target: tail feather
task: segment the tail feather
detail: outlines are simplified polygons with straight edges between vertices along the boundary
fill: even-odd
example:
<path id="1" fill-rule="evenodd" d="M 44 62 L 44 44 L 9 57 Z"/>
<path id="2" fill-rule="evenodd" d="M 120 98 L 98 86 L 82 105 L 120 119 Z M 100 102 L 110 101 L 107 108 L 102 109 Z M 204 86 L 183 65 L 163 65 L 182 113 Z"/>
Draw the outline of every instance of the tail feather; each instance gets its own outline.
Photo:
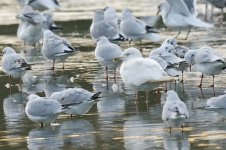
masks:
<path id="1" fill-rule="evenodd" d="M 101 93 L 102 92 L 97 92 L 99 93 L 95 93 L 91 98 L 92 99 L 98 99 Z"/>
<path id="2" fill-rule="evenodd" d="M 189 24 L 196 27 L 210 28 L 215 27 L 213 26 L 215 25 L 204 22 L 197 18 L 193 16 L 190 17 L 186 20 L 188 24 Z"/>

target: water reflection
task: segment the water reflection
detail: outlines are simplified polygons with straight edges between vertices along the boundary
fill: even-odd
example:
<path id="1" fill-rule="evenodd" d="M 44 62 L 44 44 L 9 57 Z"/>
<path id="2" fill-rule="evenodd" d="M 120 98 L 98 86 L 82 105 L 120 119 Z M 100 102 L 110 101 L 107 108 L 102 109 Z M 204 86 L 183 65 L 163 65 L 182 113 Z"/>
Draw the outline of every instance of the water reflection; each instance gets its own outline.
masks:
<path id="1" fill-rule="evenodd" d="M 58 150 L 62 149 L 64 143 L 63 142 L 63 137 L 60 135 L 59 130 L 59 126 L 53 126 L 55 127 L 47 126 L 43 127 L 45 128 L 36 128 L 31 130 L 28 135 L 27 140 L 27 148 L 30 149 L 34 150 L 47 149 L 51 149 Z"/>
<path id="2" fill-rule="evenodd" d="M 16 93 L 14 94 L 9 96 L 3 100 L 3 107 L 5 118 L 5 120 L 6 128 L 10 130 L 13 129 L 17 129 L 14 127 L 19 126 L 19 124 L 23 124 L 23 119 L 21 119 L 25 117 L 25 110 L 24 112 L 25 105 L 27 101 L 27 94 L 25 93 Z M 19 128 L 18 129 L 19 131 Z"/>
<path id="3" fill-rule="evenodd" d="M 188 136 L 187 133 L 175 132 L 174 132 L 170 134 L 169 133 L 164 135 L 163 143 L 164 145 L 164 149 L 167 150 L 190 150 L 190 144 L 188 140 Z"/>
<path id="4" fill-rule="evenodd" d="M 89 121 L 82 119 L 76 119 L 78 120 L 73 120 L 65 121 L 61 124 L 60 129 L 59 131 L 63 138 L 64 146 L 65 144 L 67 148 L 86 149 L 95 149 L 96 147 L 96 138 L 94 133 L 94 129 L 92 125 Z"/>

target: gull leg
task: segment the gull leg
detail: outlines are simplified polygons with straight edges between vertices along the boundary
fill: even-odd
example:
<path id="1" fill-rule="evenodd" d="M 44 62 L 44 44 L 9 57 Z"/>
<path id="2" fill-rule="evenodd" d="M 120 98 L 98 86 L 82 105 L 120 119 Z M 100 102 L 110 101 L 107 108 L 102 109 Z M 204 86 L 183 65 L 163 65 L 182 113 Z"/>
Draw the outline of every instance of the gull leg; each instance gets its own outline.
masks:
<path id="1" fill-rule="evenodd" d="M 214 77 L 213 75 L 212 85 L 210 85 L 210 87 L 214 87 Z"/>
<path id="2" fill-rule="evenodd" d="M 106 75 L 106 79 L 108 79 L 108 67 L 106 67 L 105 70 Z"/>
<path id="3" fill-rule="evenodd" d="M 169 130 L 170 128 L 170 133 L 171 135 L 171 131 L 172 127 L 170 126 Z"/>
<path id="4" fill-rule="evenodd" d="M 214 6 L 212 4 L 211 9 L 211 17 L 210 18 L 212 22 L 213 20 L 213 12 Z"/>
<path id="5" fill-rule="evenodd" d="M 186 36 L 185 40 L 187 40 L 188 37 L 190 33 L 190 27 L 189 29 Z"/>
<path id="6" fill-rule="evenodd" d="M 179 27 L 179 29 L 178 33 L 175 38 L 176 40 L 177 38 L 180 34 L 181 32 Z"/>
<path id="7" fill-rule="evenodd" d="M 189 69 L 191 73 L 191 65 L 189 65 Z"/>
<path id="8" fill-rule="evenodd" d="M 181 82 L 183 83 L 184 79 L 183 81 L 183 70 L 182 73 L 182 78 Z"/>
<path id="9" fill-rule="evenodd" d="M 206 0 L 205 7 L 205 13 L 204 20 L 207 21 L 207 14 L 208 16 L 207 12 L 208 6 L 208 2 Z"/>
<path id="10" fill-rule="evenodd" d="M 41 125 L 41 128 L 44 126 L 42 121 L 40 127 Z"/>
<path id="11" fill-rule="evenodd" d="M 220 25 L 223 26 L 224 14 L 223 13 L 223 9 L 222 7 L 221 12 Z"/>
<path id="12" fill-rule="evenodd" d="M 149 108 L 148 103 L 149 95 L 149 91 L 146 91 L 146 101 L 147 111 L 148 113 Z"/>
<path id="13" fill-rule="evenodd" d="M 53 60 L 52 68 L 49 70 L 53 70 L 54 71 L 55 60 Z"/>
<path id="14" fill-rule="evenodd" d="M 62 69 L 64 69 L 64 60 L 63 63 Z"/>
<path id="15" fill-rule="evenodd" d="M 181 128 L 182 135 L 184 133 L 183 128 L 184 130 L 184 125 L 182 125 Z"/>
<path id="16" fill-rule="evenodd" d="M 204 75 L 202 73 L 201 78 L 200 85 L 197 86 L 201 88 L 202 86 L 203 77 Z"/>

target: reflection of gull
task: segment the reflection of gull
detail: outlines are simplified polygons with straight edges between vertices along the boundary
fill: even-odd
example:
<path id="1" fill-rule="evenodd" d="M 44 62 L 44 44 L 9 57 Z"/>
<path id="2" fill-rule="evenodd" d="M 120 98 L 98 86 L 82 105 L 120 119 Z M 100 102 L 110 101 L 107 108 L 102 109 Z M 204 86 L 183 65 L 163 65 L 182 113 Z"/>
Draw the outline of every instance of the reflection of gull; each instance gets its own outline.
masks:
<path id="1" fill-rule="evenodd" d="M 153 31 L 152 28 L 152 27 L 147 26 L 145 22 L 141 20 L 136 18 L 132 15 L 132 11 L 129 9 L 127 8 L 123 10 L 122 15 L 120 27 L 120 32 L 131 41 L 132 40 L 140 40 L 144 39 L 156 42 L 160 40 L 160 36 Z"/>
<path id="2" fill-rule="evenodd" d="M 49 9 L 53 10 L 54 9 L 59 8 L 59 4 L 57 0 L 17 0 L 22 8 L 24 5 L 28 5 L 32 7 L 32 8 L 36 10 L 43 11 Z"/>
<path id="3" fill-rule="evenodd" d="M 213 76 L 213 82 L 211 86 L 214 87 L 214 76 L 220 74 L 222 70 L 224 70 L 226 67 L 226 65 L 223 58 L 220 57 L 215 54 L 214 55 L 213 49 L 212 49 L 208 47 L 207 48 L 203 48 L 199 49 L 197 53 L 196 53 L 194 58 L 195 62 L 194 67 L 199 71 L 202 73 L 201 80 L 199 87 L 203 86 L 202 85 L 203 73 L 204 75 Z"/>
<path id="4" fill-rule="evenodd" d="M 65 111 L 59 102 L 54 99 L 43 98 L 38 96 L 34 94 L 32 94 L 28 96 L 29 101 L 27 103 L 25 109 L 25 111 L 29 119 L 37 123 L 41 124 L 42 127 L 45 124 L 50 124 L 55 121 L 59 114 Z"/>
<path id="5" fill-rule="evenodd" d="M 29 65 L 26 63 L 25 59 L 23 59 L 20 55 L 15 52 L 15 50 L 9 47 L 7 47 L 3 49 L 2 54 L 3 52 L 3 57 L 1 63 L 3 72 L 4 72 L 10 76 L 18 78 L 23 76 L 26 72 L 26 70 L 30 70 L 31 69 Z"/>
<path id="6" fill-rule="evenodd" d="M 43 43 L 42 52 L 43 56 L 51 60 L 53 60 L 53 65 L 52 69 L 54 70 L 54 66 L 55 60 L 61 60 L 63 63 L 66 59 L 66 58 L 70 56 L 79 52 L 77 48 L 72 47 L 71 43 L 64 38 L 61 37 L 56 35 L 52 32 L 49 30 L 45 30 L 43 37 L 44 41 Z M 64 67 L 64 62 L 63 64 L 63 69 Z"/>
<path id="7" fill-rule="evenodd" d="M 96 144 L 95 133 L 92 131 L 94 130 L 92 125 L 91 125 L 89 121 L 80 119 L 77 120 L 69 121 L 65 121 L 61 124 L 60 129 L 60 133 L 64 138 L 64 143 L 69 149 L 71 148 L 67 146 L 71 146 L 72 149 L 96 149 Z"/>
<path id="8" fill-rule="evenodd" d="M 15 125 L 19 124 L 19 123 L 24 116 L 25 115 L 24 110 L 24 104 L 26 104 L 27 96 L 25 93 L 16 93 L 8 97 L 3 100 L 3 107 L 5 118 L 5 119 L 7 126 L 8 130 L 10 128 L 15 128 Z"/>
<path id="9" fill-rule="evenodd" d="M 35 11 L 29 6 L 24 6 L 21 14 L 16 17 L 21 20 L 21 21 L 18 28 L 17 33 L 17 37 L 24 41 L 24 45 L 28 44 L 31 45 L 35 45 L 41 38 L 43 34 L 44 29 L 43 28 L 43 22 L 45 19 L 39 12 Z"/>
<path id="10" fill-rule="evenodd" d="M 164 135 L 164 141 L 163 139 L 164 149 L 167 150 L 190 150 L 190 144 L 188 140 L 188 136 L 185 133 L 183 134 L 177 132 L 173 133 Z"/>
<path id="11" fill-rule="evenodd" d="M 81 115 L 87 113 L 90 109 L 97 101 L 96 99 L 98 99 L 100 94 L 101 94 L 100 92 L 96 93 L 93 93 L 81 88 L 70 88 L 63 91 L 53 93 L 50 98 L 54 99 L 61 103 L 61 105 L 74 104 L 74 105 L 69 106 L 65 109 L 65 113 L 66 113 L 72 116 L 73 114 L 77 115 Z"/>
<path id="12" fill-rule="evenodd" d="M 92 39 L 96 41 L 99 37 L 104 36 L 108 38 L 110 40 L 122 40 L 124 39 L 122 35 L 118 32 L 118 28 L 108 23 L 110 22 L 105 22 L 104 17 L 104 11 L 99 9 L 100 10 L 96 10 L 93 18 L 92 23 L 90 27 L 90 31 Z"/>
<path id="13" fill-rule="evenodd" d="M 120 74 L 124 83 L 127 85 L 133 85 L 138 86 L 144 83 L 146 83 L 150 81 L 157 82 L 159 81 L 170 80 L 169 76 L 167 74 L 156 61 L 148 58 L 143 58 L 142 55 L 138 49 L 134 48 L 129 48 L 124 51 L 119 59 L 122 59 L 123 61 L 122 65 L 120 69 Z"/>
<path id="14" fill-rule="evenodd" d="M 43 149 L 47 149 L 52 150 L 50 149 L 58 150 L 62 149 L 63 145 L 63 139 L 61 135 L 59 133 L 59 127 L 55 127 L 54 129 L 51 127 L 47 127 L 49 126 L 42 128 L 36 128 L 31 130 L 28 135 L 27 140 L 27 145 L 28 149 L 37 150 Z"/>
<path id="15" fill-rule="evenodd" d="M 95 49 L 95 56 L 98 62 L 102 65 L 106 67 L 106 78 L 108 78 L 108 69 L 114 69 L 114 71 L 119 66 L 121 62 L 117 61 L 113 61 L 113 58 L 119 57 L 122 53 L 123 52 L 120 46 L 117 45 L 112 43 L 105 37 L 100 37 L 97 42 L 97 45 Z"/>
<path id="16" fill-rule="evenodd" d="M 181 101 L 176 92 L 171 90 L 167 92 L 167 98 L 165 103 L 163 107 L 162 117 L 163 121 L 167 123 L 170 128 L 170 132 L 171 131 L 171 127 L 182 127 L 182 132 L 183 130 L 183 126 L 185 122 L 189 116 L 189 114 L 185 103 Z"/>
<path id="17" fill-rule="evenodd" d="M 213 27 L 213 25 L 206 23 L 197 18 L 196 13 L 194 13 L 195 9 L 189 9 L 191 8 L 190 6 L 192 5 L 185 5 L 187 4 L 185 1 L 181 0 L 166 0 L 165 2 L 161 3 L 158 7 L 159 11 L 162 16 L 163 21 L 166 26 L 169 27 L 177 28 L 179 29 L 179 33 L 177 34 L 176 38 L 179 36 L 181 27 L 182 28 L 188 28 L 189 30 L 187 35 L 186 38 L 186 40 L 190 32 L 190 28 L 194 26 L 195 27 L 202 27 L 209 28 Z M 192 4 L 191 2 L 190 4 Z M 192 10 L 194 11 L 191 11 Z"/>

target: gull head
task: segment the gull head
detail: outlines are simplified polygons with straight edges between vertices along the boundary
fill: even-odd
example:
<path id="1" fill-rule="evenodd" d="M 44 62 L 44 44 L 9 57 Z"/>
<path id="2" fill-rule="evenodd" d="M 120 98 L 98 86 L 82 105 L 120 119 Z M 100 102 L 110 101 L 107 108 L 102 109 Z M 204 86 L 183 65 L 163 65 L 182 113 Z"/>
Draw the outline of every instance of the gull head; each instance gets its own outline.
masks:
<path id="1" fill-rule="evenodd" d="M 164 50 L 164 52 L 172 53 L 170 54 L 175 54 L 175 50 L 174 46 L 173 46 L 169 44 L 165 44 L 160 47 Z"/>
<path id="2" fill-rule="evenodd" d="M 158 5 L 158 10 L 157 15 L 160 14 L 162 15 L 167 14 L 167 13 L 169 9 L 169 7 L 167 3 L 165 2 L 163 2 Z"/>
<path id="3" fill-rule="evenodd" d="M 49 30 L 45 30 L 43 35 L 44 39 L 47 39 L 53 36 L 55 34 L 53 32 Z"/>
<path id="4" fill-rule="evenodd" d="M 29 101 L 32 100 L 39 98 L 41 98 L 39 96 L 34 94 L 30 94 L 27 98 Z"/>
<path id="5" fill-rule="evenodd" d="M 174 46 L 174 48 L 177 44 L 177 40 L 174 38 L 170 38 L 166 39 L 163 43 L 166 43 Z"/>
<path id="6" fill-rule="evenodd" d="M 178 95 L 175 91 L 171 90 L 169 92 L 168 90 L 166 94 L 167 96 L 167 101 L 174 101 L 179 99 Z"/>
<path id="7" fill-rule="evenodd" d="M 31 6 L 27 5 L 25 5 L 22 9 L 22 14 L 33 12 L 33 8 Z"/>
<path id="8" fill-rule="evenodd" d="M 114 60 L 121 60 L 125 61 L 130 60 L 136 58 L 142 58 L 143 57 L 141 53 L 138 49 L 132 47 L 127 49 L 121 54 L 122 55 Z"/>
<path id="9" fill-rule="evenodd" d="M 14 49 L 10 47 L 5 47 L 2 51 L 2 55 L 4 56 L 5 55 L 16 53 Z"/>
<path id="10" fill-rule="evenodd" d="M 132 10 L 128 9 L 130 8 L 125 8 L 122 13 L 122 19 L 121 17 L 122 20 L 132 16 Z"/>
<path id="11" fill-rule="evenodd" d="M 189 50 L 189 51 L 185 53 L 184 60 L 191 65 L 193 65 L 195 62 L 195 56 L 197 52 L 197 50 Z"/>
<path id="12" fill-rule="evenodd" d="M 104 36 L 102 36 L 97 39 L 97 44 L 109 43 L 109 40 Z"/>
<path id="13" fill-rule="evenodd" d="M 64 94 L 61 92 L 56 92 L 52 93 L 53 94 L 49 97 L 56 100 L 59 102 L 61 102 L 64 98 Z"/>
<path id="14" fill-rule="evenodd" d="M 96 22 L 103 21 L 104 17 L 104 10 L 100 9 L 96 9 L 98 10 L 95 10 L 93 21 Z"/>

